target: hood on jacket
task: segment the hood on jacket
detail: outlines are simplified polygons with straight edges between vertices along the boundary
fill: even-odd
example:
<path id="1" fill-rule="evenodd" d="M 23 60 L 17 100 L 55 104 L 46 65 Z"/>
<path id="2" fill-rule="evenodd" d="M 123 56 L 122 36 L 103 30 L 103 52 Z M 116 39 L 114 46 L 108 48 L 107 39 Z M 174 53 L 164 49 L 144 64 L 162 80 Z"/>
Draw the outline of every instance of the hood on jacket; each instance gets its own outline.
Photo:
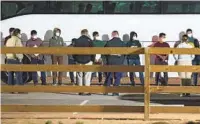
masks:
<path id="1" fill-rule="evenodd" d="M 54 28 L 53 33 L 54 38 L 56 36 L 56 32 L 59 31 L 61 35 L 61 30 L 58 28 Z"/>

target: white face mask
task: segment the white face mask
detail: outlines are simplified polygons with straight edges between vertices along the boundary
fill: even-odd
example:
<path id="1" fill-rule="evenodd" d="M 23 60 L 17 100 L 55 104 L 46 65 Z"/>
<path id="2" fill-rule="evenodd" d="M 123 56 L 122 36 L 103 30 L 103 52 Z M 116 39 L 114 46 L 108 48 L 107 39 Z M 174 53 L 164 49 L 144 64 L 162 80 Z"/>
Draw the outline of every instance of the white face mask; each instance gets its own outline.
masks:
<path id="1" fill-rule="evenodd" d="M 135 36 L 134 35 L 133 40 L 137 40 L 137 37 Z"/>
<path id="2" fill-rule="evenodd" d="M 56 32 L 56 36 L 60 36 L 60 33 L 58 32 Z"/>
<path id="3" fill-rule="evenodd" d="M 18 37 L 21 38 L 21 34 L 18 34 Z"/>
<path id="4" fill-rule="evenodd" d="M 96 40 L 100 40 L 100 37 L 98 36 L 95 37 Z"/>
<path id="5" fill-rule="evenodd" d="M 162 41 L 165 42 L 166 40 L 166 38 L 162 38 Z"/>
<path id="6" fill-rule="evenodd" d="M 188 37 L 192 37 L 192 34 L 188 34 Z"/>
<path id="7" fill-rule="evenodd" d="M 37 35 L 35 35 L 31 37 L 34 39 L 37 39 Z"/>

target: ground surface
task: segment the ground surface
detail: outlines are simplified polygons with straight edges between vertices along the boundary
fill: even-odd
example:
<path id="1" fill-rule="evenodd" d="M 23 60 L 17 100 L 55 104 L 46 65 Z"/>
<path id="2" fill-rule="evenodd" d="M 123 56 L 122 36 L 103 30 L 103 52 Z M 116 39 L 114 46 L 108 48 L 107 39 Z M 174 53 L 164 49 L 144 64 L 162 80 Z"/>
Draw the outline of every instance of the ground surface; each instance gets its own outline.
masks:
<path id="1" fill-rule="evenodd" d="M 170 124 L 184 124 L 190 120 L 195 121 L 200 121 L 200 114 L 151 114 L 152 121 L 143 121 L 143 114 L 110 113 L 82 113 L 74 112 L 72 113 L 2 113 L 2 124 L 45 124 L 48 120 L 52 120 L 53 124 L 58 124 L 59 121 L 63 122 L 63 124 L 76 124 L 77 122 L 81 122 L 78 124 L 107 124 L 111 123 L 116 124 L 151 124 L 155 122 L 167 122 Z M 1 104 L 16 104 L 39 105 L 116 105 L 127 106 L 125 105 L 132 106 L 144 106 L 143 98 L 143 94 L 120 94 L 120 96 L 106 96 L 102 94 L 93 94 L 90 96 L 80 96 L 76 94 L 64 93 L 35 93 L 21 94 L 17 94 L 1 93 Z M 190 97 L 184 98 L 179 96 L 179 94 L 151 94 L 151 105 L 154 106 L 200 106 L 200 94 L 194 94 Z M 170 79 L 169 84 L 172 85 L 179 85 L 179 79 Z M 129 79 L 125 77 L 122 82 L 123 85 L 128 85 Z M 64 78 L 65 85 L 70 85 L 68 78 Z M 95 78 L 93 85 L 97 85 L 97 82 Z M 51 78 L 48 78 L 48 82 L 50 82 Z M 137 80 L 137 85 L 140 82 Z M 33 85 L 30 82 L 29 85 Z M 154 83 L 152 80 L 152 84 Z"/>

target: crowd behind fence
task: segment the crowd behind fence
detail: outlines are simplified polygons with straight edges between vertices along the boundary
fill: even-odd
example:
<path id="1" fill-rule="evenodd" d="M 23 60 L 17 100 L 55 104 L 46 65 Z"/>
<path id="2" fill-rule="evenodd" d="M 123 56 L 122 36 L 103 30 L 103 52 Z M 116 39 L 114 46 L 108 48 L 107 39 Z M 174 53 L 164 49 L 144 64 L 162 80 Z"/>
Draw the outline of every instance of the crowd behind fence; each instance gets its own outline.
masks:
<path id="1" fill-rule="evenodd" d="M 184 66 L 152 65 L 150 63 L 150 55 L 153 54 L 200 54 L 200 49 L 196 48 L 189 49 L 181 48 L 183 49 L 163 48 L 89 48 L 91 49 L 85 48 L 23 48 L 25 49 L 17 48 L 1 48 L 1 54 L 12 53 L 23 53 L 25 54 L 30 53 L 53 54 L 110 54 L 145 54 L 145 66 L 135 66 L 129 67 L 121 65 L 119 66 L 85 65 L 19 65 L 11 65 L 1 64 L 1 71 L 64 71 L 100 71 L 104 72 L 111 71 L 115 71 L 128 72 L 132 70 L 145 72 L 145 83 L 144 87 L 133 87 L 123 86 L 115 87 L 81 86 L 59 86 L 55 87 L 51 86 L 10 86 L 2 85 L 2 92 L 76 92 L 80 92 L 103 93 L 112 92 L 135 93 L 144 93 L 144 106 L 88 106 L 66 105 L 60 106 L 50 105 L 52 106 L 46 105 L 1 105 L 2 109 L 2 112 L 131 112 L 144 112 L 144 119 L 147 120 L 149 119 L 149 114 L 152 113 L 200 113 L 200 107 L 196 106 L 174 107 L 150 106 L 150 93 L 186 93 L 184 92 L 192 93 L 200 93 L 199 86 L 182 86 L 178 87 L 174 86 L 150 86 L 150 72 L 200 72 L 200 65 L 192 66 Z"/>

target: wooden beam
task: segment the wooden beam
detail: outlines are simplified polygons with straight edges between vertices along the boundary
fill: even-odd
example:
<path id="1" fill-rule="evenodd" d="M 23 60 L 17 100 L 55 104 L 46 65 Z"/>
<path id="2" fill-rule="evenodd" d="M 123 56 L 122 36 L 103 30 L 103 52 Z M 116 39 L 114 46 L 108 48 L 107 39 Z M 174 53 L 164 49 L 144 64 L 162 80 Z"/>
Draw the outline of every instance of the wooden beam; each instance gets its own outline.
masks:
<path id="1" fill-rule="evenodd" d="M 144 97 L 144 105 L 145 109 L 144 118 L 145 120 L 149 120 L 150 106 L 150 71 L 149 67 L 150 63 L 150 55 L 147 47 L 145 50 L 145 79 L 144 94 L 145 92 Z"/>
<path id="2" fill-rule="evenodd" d="M 168 107 L 155 106 L 151 106 L 151 113 L 200 113 L 200 106 L 191 106 L 177 107 L 178 106 L 174 107 L 168 106 L 170 107 L 166 106 Z"/>
<path id="3" fill-rule="evenodd" d="M 179 66 L 175 65 L 177 66 L 165 65 L 150 65 L 150 71 L 153 72 L 200 72 L 200 65 L 185 66 L 181 65 L 183 66 Z"/>
<path id="4" fill-rule="evenodd" d="M 91 54 L 144 54 L 144 48 L 125 48 L 117 47 L 101 48 L 95 47 L 91 48 L 87 47 L 81 47 L 77 48 L 71 47 L 44 47 L 34 48 L 22 47 L 24 48 L 18 47 L 2 47 L 1 50 L 1 54 L 12 53 L 16 53 L 31 54 L 35 53 L 44 54 L 76 54 L 80 55 Z"/>
<path id="5" fill-rule="evenodd" d="M 144 112 L 144 107 L 142 106 L 109 106 L 93 105 L 89 106 L 71 105 L 1 105 L 1 111 L 4 112 L 120 112 L 124 113 L 125 112 L 129 113 Z"/>
<path id="6" fill-rule="evenodd" d="M 157 48 L 153 47 L 155 48 L 149 48 L 149 53 L 152 54 L 196 54 L 200 55 L 200 49 L 198 48 L 191 48 L 193 49 L 189 48 Z"/>
<path id="7" fill-rule="evenodd" d="M 1 92 L 49 92 L 58 93 L 62 92 L 71 93 L 88 92 L 93 93 L 114 93 L 112 92 L 121 93 L 144 93 L 144 88 L 142 87 L 136 87 L 124 86 L 114 87 L 96 86 L 42 86 L 32 86 L 28 85 L 22 86 L 16 86 L 2 85 L 1 88 Z"/>
<path id="8" fill-rule="evenodd" d="M 71 72 L 75 71 L 86 72 L 134 72 L 132 71 L 139 72 L 143 72 L 144 70 L 144 66 L 122 66 L 124 65 L 119 66 L 115 65 L 117 66 L 112 65 L 114 66 L 103 65 L 105 66 L 97 65 L 35 65 L 25 64 L 21 65 L 17 64 L 2 64 L 1 67 L 1 71 L 25 71 L 29 72 L 38 71 L 52 71 Z"/>
<path id="9" fill-rule="evenodd" d="M 151 86 L 151 88 L 150 88 L 152 93 L 200 93 L 200 87 L 196 86 Z"/>

